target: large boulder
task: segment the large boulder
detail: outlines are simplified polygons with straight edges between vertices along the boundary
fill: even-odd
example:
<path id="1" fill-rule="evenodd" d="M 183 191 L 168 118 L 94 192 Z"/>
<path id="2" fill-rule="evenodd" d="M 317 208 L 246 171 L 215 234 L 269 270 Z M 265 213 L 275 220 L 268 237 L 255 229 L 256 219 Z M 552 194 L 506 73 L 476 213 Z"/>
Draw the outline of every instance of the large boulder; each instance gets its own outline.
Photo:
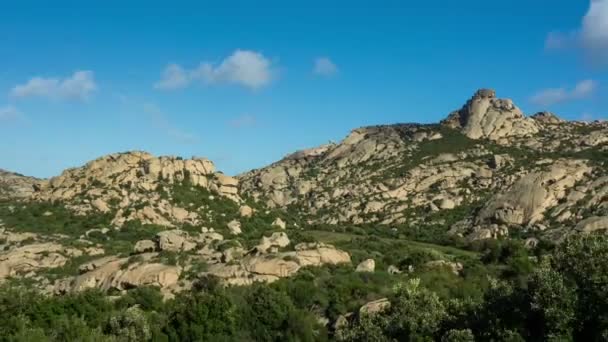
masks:
<path id="1" fill-rule="evenodd" d="M 252 216 L 253 216 L 253 210 L 250 206 L 246 205 L 244 205 L 239 208 L 239 213 L 240 217 L 248 218 Z"/>
<path id="2" fill-rule="evenodd" d="M 358 265 L 356 268 L 356 272 L 374 272 L 375 270 L 375 261 L 372 259 L 367 259 L 358 264 Z"/>
<path id="3" fill-rule="evenodd" d="M 375 315 L 373 314 L 381 313 L 387 310 L 391 307 L 391 304 L 388 298 L 383 298 L 364 304 L 359 310 L 359 314 L 362 315 Z"/>
<path id="4" fill-rule="evenodd" d="M 158 242 L 158 246 L 161 251 L 172 251 L 170 252 L 188 251 L 194 249 L 196 246 L 196 244 L 190 240 L 189 234 L 187 232 L 180 230 L 176 229 L 174 230 L 170 230 L 159 232 L 157 235 Z"/>
<path id="5" fill-rule="evenodd" d="M 227 224 L 227 228 L 229 229 L 230 233 L 234 235 L 238 235 L 242 233 L 241 224 L 238 220 L 233 220 Z"/>
<path id="6" fill-rule="evenodd" d="M 282 229 L 285 229 L 286 227 L 286 223 L 280 218 L 278 218 L 273 221 L 272 226 L 275 227 Z"/>
<path id="7" fill-rule="evenodd" d="M 134 247 L 134 252 L 139 254 L 140 253 L 153 252 L 157 249 L 157 245 L 154 241 L 150 240 L 141 240 L 136 243 Z"/>
<path id="8" fill-rule="evenodd" d="M 576 226 L 576 230 L 583 233 L 592 233 L 600 231 L 607 232 L 608 234 L 608 216 L 604 216 L 602 217 L 590 217 L 579 222 Z"/>

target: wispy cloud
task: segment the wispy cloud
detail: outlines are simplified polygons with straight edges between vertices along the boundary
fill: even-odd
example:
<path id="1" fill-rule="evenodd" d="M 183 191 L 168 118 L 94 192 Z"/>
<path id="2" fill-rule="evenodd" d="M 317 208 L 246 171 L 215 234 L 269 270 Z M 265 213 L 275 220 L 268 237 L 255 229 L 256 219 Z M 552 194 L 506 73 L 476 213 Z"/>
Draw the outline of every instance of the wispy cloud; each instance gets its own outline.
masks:
<path id="1" fill-rule="evenodd" d="M 227 123 L 232 127 L 235 128 L 250 127 L 255 125 L 256 123 L 256 119 L 253 115 L 247 114 L 246 114 L 231 120 Z"/>
<path id="2" fill-rule="evenodd" d="M 593 94 L 597 87 L 597 82 L 593 80 L 585 80 L 576 84 L 576 86 L 570 90 L 564 87 L 558 88 L 551 88 L 542 90 L 531 97 L 530 101 L 535 104 L 546 106 L 549 106 L 557 103 L 587 98 Z"/>
<path id="3" fill-rule="evenodd" d="M 11 88 L 10 96 L 14 98 L 43 97 L 52 99 L 73 100 L 83 101 L 89 98 L 98 88 L 94 78 L 94 72 L 86 70 L 84 71 L 77 71 L 71 76 L 64 78 L 55 78 L 33 77 L 25 83 Z"/>
<path id="4" fill-rule="evenodd" d="M 583 49 L 591 60 L 597 63 L 608 64 L 608 0 L 591 0 L 588 11 L 582 20 L 582 24 L 579 28 L 565 32 L 550 32 L 545 42 L 546 49 L 551 50 L 578 48 Z"/>
<path id="5" fill-rule="evenodd" d="M 259 52 L 244 50 L 237 50 L 218 64 L 210 62 L 201 62 L 198 67 L 188 70 L 180 65 L 174 63 L 167 66 L 162 73 L 160 80 L 154 84 L 155 89 L 168 90 L 178 89 L 186 87 L 197 81 L 203 82 L 205 84 L 234 84 L 253 89 L 258 89 L 270 84 L 276 74 L 273 63 Z"/>
<path id="6" fill-rule="evenodd" d="M 150 116 L 153 124 L 157 127 L 162 130 L 170 137 L 180 142 L 189 144 L 194 143 L 198 141 L 198 137 L 194 135 L 187 132 L 183 131 L 176 127 L 172 125 L 163 111 L 156 104 L 150 103 L 146 103 L 143 107 L 144 111 Z"/>
<path id="7" fill-rule="evenodd" d="M 169 64 L 162 73 L 161 80 L 155 83 L 154 87 L 157 89 L 169 90 L 182 88 L 188 86 L 190 82 L 190 78 L 188 74 L 180 65 L 176 64 Z"/>
<path id="8" fill-rule="evenodd" d="M 20 111 L 16 108 L 13 106 L 8 106 L 0 107 L 0 122 L 4 122 L 13 121 L 19 119 L 22 115 Z"/>
<path id="9" fill-rule="evenodd" d="M 313 74 L 321 76 L 332 76 L 338 72 L 338 68 L 332 60 L 327 57 L 319 57 L 314 60 Z"/>

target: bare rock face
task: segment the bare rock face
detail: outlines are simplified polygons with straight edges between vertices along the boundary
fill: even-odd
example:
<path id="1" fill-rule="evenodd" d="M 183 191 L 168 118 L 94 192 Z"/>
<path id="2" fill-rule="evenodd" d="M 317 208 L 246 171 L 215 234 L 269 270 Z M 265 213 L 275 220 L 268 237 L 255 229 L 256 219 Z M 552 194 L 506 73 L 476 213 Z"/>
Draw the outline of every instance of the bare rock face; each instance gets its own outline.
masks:
<path id="1" fill-rule="evenodd" d="M 0 199 L 17 198 L 29 198 L 35 192 L 34 185 L 44 181 L 31 177 L 25 176 L 0 169 Z"/>
<path id="2" fill-rule="evenodd" d="M 23 275 L 31 272 L 35 272 L 43 269 L 56 268 L 64 265 L 68 261 L 70 256 L 75 256 L 82 255 L 81 251 L 72 248 L 68 248 L 56 243 L 49 242 L 45 243 L 38 243 L 17 247 L 0 253 L 0 281 L 11 276 Z"/>
<path id="3" fill-rule="evenodd" d="M 583 220 L 576 226 L 576 230 L 583 233 L 592 233 L 601 231 L 608 232 L 608 217 L 591 217 Z"/>
<path id="4" fill-rule="evenodd" d="M 443 125 L 460 130 L 467 136 L 472 139 L 483 139 L 498 140 L 505 137 L 518 136 L 524 136 L 537 133 L 540 130 L 534 120 L 525 118 L 520 109 L 514 105 L 512 101 L 508 99 L 497 99 L 494 91 L 487 89 L 481 89 L 467 102 L 463 108 L 450 114 L 442 123 Z"/>
<path id="5" fill-rule="evenodd" d="M 584 161 L 574 160 L 558 160 L 552 164 L 547 171 L 530 173 L 515 182 L 511 188 L 505 192 L 496 196 L 482 209 L 477 218 L 477 223 L 492 222 L 508 225 L 523 225 L 532 224 L 543 220 L 546 210 L 557 205 L 560 199 L 565 198 L 568 190 L 574 187 L 577 181 L 581 180 L 591 169 Z"/>
<path id="6" fill-rule="evenodd" d="M 144 286 L 155 286 L 160 287 L 162 291 L 167 292 L 171 291 L 177 285 L 182 269 L 177 266 L 173 266 L 156 263 L 151 260 L 156 254 L 141 254 L 141 260 L 133 263 L 129 263 L 129 258 L 106 257 L 81 266 L 81 269 L 84 273 L 78 276 L 66 279 L 58 283 L 55 288 L 55 292 L 60 293 L 76 292 L 92 288 L 97 288 L 106 291 L 111 289 L 120 291 L 135 287 Z"/>

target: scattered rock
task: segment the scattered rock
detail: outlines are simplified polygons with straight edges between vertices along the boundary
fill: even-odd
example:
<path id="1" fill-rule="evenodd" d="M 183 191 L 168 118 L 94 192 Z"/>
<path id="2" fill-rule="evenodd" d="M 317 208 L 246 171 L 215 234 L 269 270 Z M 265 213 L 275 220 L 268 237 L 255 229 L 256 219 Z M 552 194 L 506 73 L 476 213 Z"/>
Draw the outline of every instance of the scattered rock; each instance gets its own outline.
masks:
<path id="1" fill-rule="evenodd" d="M 139 254 L 142 253 L 154 252 L 156 250 L 157 246 L 157 245 L 154 241 L 150 240 L 141 240 L 136 243 L 134 247 L 134 252 Z"/>
<path id="2" fill-rule="evenodd" d="M 375 261 L 372 259 L 367 259 L 358 264 L 355 271 L 358 272 L 374 272 L 375 270 Z"/>
<path id="3" fill-rule="evenodd" d="M 275 227 L 282 229 L 286 229 L 286 223 L 280 218 L 278 218 L 273 221 L 272 226 Z"/>
<path id="4" fill-rule="evenodd" d="M 359 314 L 362 315 L 372 315 L 376 314 L 381 313 L 387 310 L 391 307 L 391 304 L 388 298 L 383 298 L 370 302 L 369 302 L 362 306 L 359 310 Z"/>
<path id="5" fill-rule="evenodd" d="M 235 219 L 227 224 L 227 226 L 231 234 L 236 235 L 238 235 L 242 233 L 241 227 L 241 223 Z"/>
<path id="6" fill-rule="evenodd" d="M 240 207 L 239 210 L 240 217 L 247 218 L 251 217 L 253 214 L 253 210 L 250 206 L 244 205 Z"/>

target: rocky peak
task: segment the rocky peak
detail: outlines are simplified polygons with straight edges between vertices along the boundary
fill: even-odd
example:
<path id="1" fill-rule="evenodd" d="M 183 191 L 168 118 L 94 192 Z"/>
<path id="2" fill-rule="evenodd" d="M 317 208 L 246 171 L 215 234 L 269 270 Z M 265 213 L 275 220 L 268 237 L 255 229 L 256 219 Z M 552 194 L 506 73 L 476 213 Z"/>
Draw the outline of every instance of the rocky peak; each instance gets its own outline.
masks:
<path id="1" fill-rule="evenodd" d="M 34 185 L 41 180 L 31 177 L 23 176 L 23 175 L 15 173 L 0 169 L 0 199 L 7 198 L 26 198 L 30 196 L 34 191 Z"/>
<path id="2" fill-rule="evenodd" d="M 485 88 L 487 89 L 481 89 L 477 90 L 473 97 L 475 99 L 485 99 L 483 98 L 491 99 L 496 98 L 496 94 L 495 90 Z"/>
<path id="3" fill-rule="evenodd" d="M 564 122 L 564 120 L 558 117 L 558 116 L 553 113 L 545 111 L 541 112 L 539 112 L 531 116 L 531 118 L 540 123 L 547 124 L 558 124 Z"/>
<path id="4" fill-rule="evenodd" d="M 520 109 L 509 99 L 497 99 L 495 90 L 487 89 L 480 89 L 473 96 L 461 109 L 453 112 L 444 120 L 441 123 L 442 125 L 459 130 L 472 139 L 483 139 L 498 140 L 502 138 L 516 136 L 525 136 L 536 133 L 540 130 L 534 120 L 525 117 Z"/>
<path id="5" fill-rule="evenodd" d="M 169 186 L 186 180 L 192 185 L 204 188 L 235 201 L 239 202 L 238 189 L 238 180 L 215 171 L 214 163 L 204 158 L 184 159 L 180 157 L 170 156 L 156 157 L 146 152 L 132 151 L 107 155 L 87 163 L 83 166 L 66 170 L 61 175 L 39 183 L 33 196 L 35 200 L 50 201 L 60 201 L 68 204 L 78 213 L 85 213 L 91 211 L 110 212 L 114 209 L 119 209 L 114 224 L 119 225 L 132 219 L 138 219 L 143 222 L 170 226 L 172 221 L 183 222 L 194 222 L 198 219 L 182 208 L 175 207 L 161 197 L 159 189 L 163 190 Z M 127 209 L 135 205 L 140 207 L 146 203 L 153 203 L 134 211 Z"/>

